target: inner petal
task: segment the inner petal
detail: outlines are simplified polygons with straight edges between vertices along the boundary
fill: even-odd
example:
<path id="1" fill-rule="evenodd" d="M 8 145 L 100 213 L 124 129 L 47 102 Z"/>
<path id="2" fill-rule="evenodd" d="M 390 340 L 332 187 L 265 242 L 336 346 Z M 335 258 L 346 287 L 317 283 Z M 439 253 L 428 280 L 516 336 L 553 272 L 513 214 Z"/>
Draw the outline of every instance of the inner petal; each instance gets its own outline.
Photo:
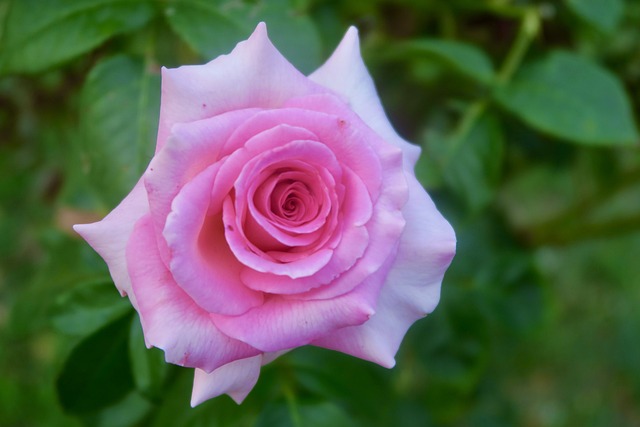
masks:
<path id="1" fill-rule="evenodd" d="M 342 171 L 335 156 L 327 146 L 316 141 L 303 140 L 294 141 L 254 157 L 243 168 L 234 187 L 235 191 L 224 204 L 225 233 L 230 247 L 240 262 L 256 270 L 297 277 L 310 275 L 326 264 L 337 240 L 333 236 L 340 232 L 333 218 L 340 210 L 343 191 L 340 183 Z M 324 221 L 331 216 L 331 222 Z"/>
<path id="2" fill-rule="evenodd" d="M 247 195 L 248 208 L 251 214 L 259 224 L 275 233 L 284 233 L 290 236 L 296 236 L 314 232 L 324 225 L 332 206 L 336 207 L 340 199 L 336 197 L 341 191 L 341 187 L 326 168 L 299 161 L 287 161 L 287 168 L 269 168 L 261 173 L 248 190 Z M 275 171 L 270 174 L 271 169 Z"/>
<path id="3" fill-rule="evenodd" d="M 312 189 L 302 181 L 295 181 L 291 179 L 282 179 L 275 187 L 271 196 L 271 211 L 277 221 L 296 225 L 304 223 L 314 218 L 318 213 L 318 199 L 322 194 L 316 195 Z"/>

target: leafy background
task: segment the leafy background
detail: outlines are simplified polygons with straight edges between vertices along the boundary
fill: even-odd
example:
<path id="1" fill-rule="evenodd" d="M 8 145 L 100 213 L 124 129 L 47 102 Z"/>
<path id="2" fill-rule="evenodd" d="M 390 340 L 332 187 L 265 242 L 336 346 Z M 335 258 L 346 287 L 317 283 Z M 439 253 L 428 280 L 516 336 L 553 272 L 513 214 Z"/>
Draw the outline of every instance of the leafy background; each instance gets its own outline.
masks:
<path id="1" fill-rule="evenodd" d="M 0 9 L 0 425 L 5 426 L 577 426 L 640 426 L 640 159 L 638 125 L 640 106 L 640 2 L 619 0 L 514 1 L 506 0 L 362 0 L 345 2 L 326 0 L 1 0 Z M 224 396 L 190 409 L 191 371 L 164 364 L 160 350 L 145 350 L 137 318 L 126 301 L 118 297 L 102 260 L 69 229 L 72 224 L 102 218 L 128 191 L 151 157 L 156 129 L 159 98 L 159 67 L 205 62 L 245 39 L 260 19 L 266 21 L 275 44 L 301 71 L 310 72 L 328 56 L 350 24 L 360 28 L 363 53 L 393 123 L 401 134 L 424 148 L 416 173 L 458 233 L 458 253 L 445 279 L 440 307 L 410 330 L 392 370 L 318 348 L 298 349 L 264 368 L 257 387 L 240 407 Z"/>

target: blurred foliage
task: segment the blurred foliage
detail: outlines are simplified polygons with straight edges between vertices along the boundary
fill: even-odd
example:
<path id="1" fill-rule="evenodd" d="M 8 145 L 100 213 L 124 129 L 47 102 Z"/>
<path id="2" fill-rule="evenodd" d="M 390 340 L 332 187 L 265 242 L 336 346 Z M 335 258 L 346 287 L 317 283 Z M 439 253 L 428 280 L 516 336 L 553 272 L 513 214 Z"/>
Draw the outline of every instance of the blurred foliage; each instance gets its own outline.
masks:
<path id="1" fill-rule="evenodd" d="M 0 0 L 0 377 L 0 426 L 492 426 L 640 426 L 640 201 L 640 157 L 638 128 L 640 105 L 640 3 L 632 0 L 272 0 Z M 273 41 L 301 71 L 311 72 L 331 53 L 349 24 L 359 27 L 364 55 L 391 120 L 402 135 L 424 148 L 416 173 L 458 233 L 458 253 L 445 279 L 440 307 L 410 330 L 392 371 L 324 349 L 301 348 L 264 367 L 257 387 L 240 407 L 224 396 L 190 409 L 191 371 L 162 363 L 161 351 L 145 349 L 138 321 L 127 301 L 119 298 L 102 260 L 70 230 L 71 224 L 99 219 L 129 191 L 153 152 L 159 97 L 159 67 L 208 61 L 246 38 L 259 20 L 266 20 Z"/>

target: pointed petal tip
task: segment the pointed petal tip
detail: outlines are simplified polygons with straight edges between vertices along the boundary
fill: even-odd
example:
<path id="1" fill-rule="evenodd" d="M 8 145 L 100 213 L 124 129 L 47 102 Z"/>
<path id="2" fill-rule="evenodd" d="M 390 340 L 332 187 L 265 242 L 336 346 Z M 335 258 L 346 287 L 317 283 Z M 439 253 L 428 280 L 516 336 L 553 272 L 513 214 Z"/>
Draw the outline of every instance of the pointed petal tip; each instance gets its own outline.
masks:
<path id="1" fill-rule="evenodd" d="M 341 41 L 336 49 L 338 51 L 350 52 L 351 54 L 356 53 L 360 57 L 360 44 L 359 33 L 358 29 L 354 26 L 350 26 L 347 30 Z"/>
<path id="2" fill-rule="evenodd" d="M 262 21 L 260 22 L 259 22 L 249 38 L 249 40 L 251 40 L 255 38 L 263 38 L 269 40 L 266 22 Z"/>
<path id="3" fill-rule="evenodd" d="M 196 396 L 195 393 L 193 393 L 190 401 L 190 405 L 193 409 L 194 408 L 208 399 L 204 399 L 200 396 Z"/>
<path id="4" fill-rule="evenodd" d="M 391 369 L 395 367 L 396 364 L 395 355 L 398 349 L 397 348 L 394 350 L 388 347 L 384 346 L 384 347 L 371 348 L 370 351 L 366 352 L 362 355 L 364 360 L 367 360 L 387 369 Z"/>
<path id="5" fill-rule="evenodd" d="M 359 42 L 359 32 L 356 26 L 350 26 L 347 30 L 343 39 L 347 39 L 351 41 Z"/>
<path id="6" fill-rule="evenodd" d="M 85 224 L 76 224 L 72 226 L 73 230 L 84 239 L 87 240 L 91 238 L 92 230 L 93 232 L 100 223 L 100 221 L 97 222 Z"/>
<path id="7" fill-rule="evenodd" d="M 231 392 L 226 394 L 238 405 L 242 404 L 246 397 L 248 396 L 249 392 Z M 204 402 L 211 399 L 206 397 L 201 394 L 197 395 L 193 393 L 190 402 L 190 407 L 194 408 Z"/>
<path id="8" fill-rule="evenodd" d="M 209 373 L 196 368 L 194 374 L 194 380 L 190 405 L 194 407 L 207 400 L 214 398 L 223 394 L 228 394 L 238 405 L 244 400 L 256 384 L 259 376 L 262 359 L 262 355 L 259 355 L 243 359 L 239 359 L 229 363 Z"/>
<path id="9" fill-rule="evenodd" d="M 240 405 L 245 399 L 248 395 L 250 391 L 249 389 L 248 391 L 234 392 L 230 392 L 226 394 L 237 404 Z"/>
<path id="10" fill-rule="evenodd" d="M 391 358 L 387 358 L 379 360 L 377 363 L 378 364 L 383 367 L 389 369 L 391 369 L 395 367 L 396 363 L 395 357 L 389 357 Z"/>

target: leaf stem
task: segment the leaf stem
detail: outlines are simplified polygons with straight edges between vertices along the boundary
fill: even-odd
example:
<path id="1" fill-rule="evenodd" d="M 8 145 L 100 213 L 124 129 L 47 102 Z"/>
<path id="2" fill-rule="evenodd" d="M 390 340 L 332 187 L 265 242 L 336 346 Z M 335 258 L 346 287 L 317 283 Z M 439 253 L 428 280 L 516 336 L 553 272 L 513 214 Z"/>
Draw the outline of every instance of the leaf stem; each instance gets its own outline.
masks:
<path id="1" fill-rule="evenodd" d="M 529 47 L 539 32 L 540 26 L 540 14 L 537 8 L 528 7 L 524 8 L 513 7 L 506 4 L 495 5 L 491 10 L 509 16 L 519 16 L 521 20 L 517 36 L 495 78 L 494 88 L 507 84 L 511 79 L 519 67 L 527 52 Z M 445 167 L 458 150 L 466 137 L 473 128 L 477 120 L 482 116 L 489 105 L 488 97 L 482 97 L 470 104 L 466 109 L 454 131 L 449 149 L 444 162 Z"/>
<path id="2" fill-rule="evenodd" d="M 297 402 L 294 391 L 288 383 L 283 384 L 283 391 L 287 404 L 291 418 L 294 427 L 302 427 L 302 423 L 299 412 Z"/>
<path id="3" fill-rule="evenodd" d="M 531 43 L 539 33 L 540 27 L 540 15 L 538 9 L 529 7 L 523 10 L 519 30 L 516 38 L 498 72 L 496 79 L 496 85 L 503 85 L 509 82 L 519 67 Z"/>

